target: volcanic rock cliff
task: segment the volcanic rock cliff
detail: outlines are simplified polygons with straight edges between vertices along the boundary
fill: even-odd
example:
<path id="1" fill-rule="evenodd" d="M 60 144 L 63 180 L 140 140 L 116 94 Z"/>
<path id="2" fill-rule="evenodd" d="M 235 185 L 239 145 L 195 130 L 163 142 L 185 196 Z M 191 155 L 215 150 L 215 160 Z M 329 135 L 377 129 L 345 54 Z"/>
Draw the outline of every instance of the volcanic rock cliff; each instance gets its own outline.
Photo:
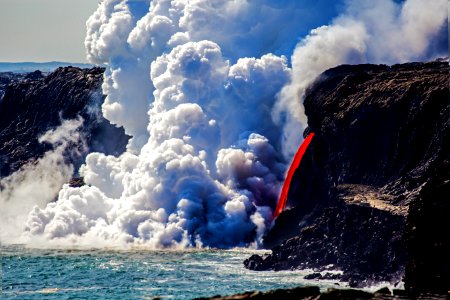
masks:
<path id="1" fill-rule="evenodd" d="M 446 293 L 450 289 L 449 266 L 449 233 L 450 229 L 449 206 L 450 169 L 449 154 L 449 62 L 412 63 L 392 66 L 376 65 L 341 66 L 325 71 L 308 90 L 304 102 L 309 128 L 315 136 L 293 178 L 288 198 L 290 208 L 281 214 L 265 238 L 266 247 L 272 248 L 272 254 L 263 257 L 255 255 L 244 262 L 246 267 L 254 270 L 314 268 L 321 272 L 327 268 L 338 268 L 344 272 L 342 279 L 350 282 L 350 286 L 362 286 L 381 281 L 398 282 L 404 278 L 406 289 L 413 293 L 429 292 Z M 317 273 L 316 279 L 324 276 Z"/>
<path id="2" fill-rule="evenodd" d="M 28 79 L 29 75 L 31 75 L 34 79 L 39 73 L 42 77 L 43 76 L 41 72 L 39 71 L 35 71 L 37 72 L 29 73 L 24 73 L 4 72 L 0 72 L 0 100 L 2 99 L 8 86 L 9 85 L 14 82 L 17 82 L 23 80 Z"/>
<path id="3" fill-rule="evenodd" d="M 124 152 L 128 139 L 122 128 L 117 128 L 104 119 L 101 113 L 101 103 L 105 100 L 101 90 L 104 68 L 83 69 L 72 67 L 59 68 L 46 76 L 38 71 L 26 74 L 0 73 L 0 90 L 3 97 L 0 97 L 0 178 L 7 176 L 20 168 L 24 164 L 39 158 L 47 151 L 52 150 L 52 145 L 38 142 L 38 138 L 46 132 L 59 126 L 63 121 L 81 117 L 84 121 L 80 130 L 88 150 L 67 157 L 68 162 L 74 163 L 76 171 L 83 160 L 88 151 L 99 151 L 106 154 L 117 155 Z"/>

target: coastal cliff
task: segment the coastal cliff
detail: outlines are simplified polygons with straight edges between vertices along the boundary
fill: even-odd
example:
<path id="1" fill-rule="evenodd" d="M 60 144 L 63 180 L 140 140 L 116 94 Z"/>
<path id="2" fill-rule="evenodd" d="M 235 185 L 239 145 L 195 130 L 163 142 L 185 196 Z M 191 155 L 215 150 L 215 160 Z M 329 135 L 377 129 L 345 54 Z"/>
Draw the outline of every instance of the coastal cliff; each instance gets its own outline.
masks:
<path id="1" fill-rule="evenodd" d="M 106 154 L 118 155 L 124 152 L 129 137 L 125 135 L 124 130 L 111 125 L 101 114 L 101 105 L 104 99 L 101 89 L 104 69 L 100 68 L 82 69 L 74 67 L 62 67 L 49 74 L 44 74 L 39 71 L 21 74 L 15 73 L 0 73 L 0 178 L 8 176 L 25 164 L 40 158 L 45 152 L 51 150 L 52 145 L 38 142 L 39 137 L 49 130 L 57 128 L 63 121 L 81 117 L 83 121 L 81 132 L 88 151 L 99 151 Z M 67 157 L 68 161 L 74 165 L 76 171 L 83 161 L 87 151 L 82 151 L 73 156 L 73 151 Z"/>
<path id="2" fill-rule="evenodd" d="M 288 209 L 279 216 L 265 239 L 265 246 L 272 249 L 272 254 L 262 257 L 255 254 L 243 263 L 251 270 L 277 270 L 313 268 L 321 272 L 331 268 L 344 271 L 341 279 L 349 282 L 351 287 L 359 287 L 382 281 L 397 283 L 404 278 L 406 290 L 414 293 L 429 292 L 447 293 L 449 287 L 449 205 L 448 198 L 450 173 L 449 150 L 449 63 L 436 61 L 428 63 L 411 63 L 391 66 L 379 65 L 340 66 L 324 72 L 308 90 L 304 102 L 309 128 L 315 136 L 293 178 L 288 197 Z M 316 278 L 323 278 L 318 272 Z"/>
<path id="3" fill-rule="evenodd" d="M 427 63 L 413 63 L 391 66 L 375 65 L 341 66 L 325 71 L 308 90 L 304 102 L 309 128 L 315 135 L 292 181 L 288 197 L 288 208 L 277 219 L 264 239 L 265 248 L 272 248 L 272 254 L 263 257 L 255 255 L 245 261 L 245 267 L 254 270 L 284 270 L 310 268 L 317 270 L 309 279 L 340 279 L 355 287 L 366 286 L 376 282 L 389 281 L 394 284 L 404 280 L 406 289 L 411 293 L 434 293 L 445 294 L 450 290 L 449 281 L 449 186 L 450 167 L 449 158 L 449 62 L 431 62 Z M 8 176 L 25 164 L 38 158 L 51 149 L 51 145 L 39 143 L 38 138 L 48 130 L 56 128 L 64 121 L 82 116 L 84 121 L 81 130 L 88 149 L 117 156 L 124 151 L 128 139 L 123 130 L 110 124 L 100 113 L 104 96 L 101 92 L 103 68 L 83 69 L 66 67 L 49 74 L 37 72 L 26 74 L 2 73 L 0 90 L 0 177 Z M 86 151 L 66 158 L 77 167 L 84 161 Z M 342 276 L 328 271 L 334 269 L 343 270 Z M 80 178 L 74 185 L 84 184 Z"/>

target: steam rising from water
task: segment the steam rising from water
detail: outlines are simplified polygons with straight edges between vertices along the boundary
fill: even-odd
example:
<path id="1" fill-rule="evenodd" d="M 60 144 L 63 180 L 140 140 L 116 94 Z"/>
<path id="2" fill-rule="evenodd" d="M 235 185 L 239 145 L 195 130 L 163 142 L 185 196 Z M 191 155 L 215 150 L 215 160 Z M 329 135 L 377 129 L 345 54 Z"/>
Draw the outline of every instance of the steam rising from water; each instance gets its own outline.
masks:
<path id="1" fill-rule="evenodd" d="M 80 118 L 73 120 L 65 120 L 57 129 L 48 131 L 39 138 L 39 142 L 52 144 L 54 149 L 45 153 L 43 157 L 35 162 L 30 162 L 11 175 L 0 180 L 0 206 L 1 210 L 0 227 L 0 239 L 11 242 L 20 242 L 20 235 L 29 212 L 35 207 L 39 207 L 44 208 L 50 201 L 54 200 L 58 192 L 61 188 L 71 177 L 73 173 L 73 166 L 65 162 L 65 154 L 69 151 L 77 151 L 74 145 L 83 146 L 83 138 L 78 130 L 84 121 Z"/>
<path id="2" fill-rule="evenodd" d="M 284 1 L 224 1 L 220 0 L 174 1 L 163 0 L 145 1 L 105 0 L 87 22 L 86 46 L 88 58 L 92 63 L 107 63 L 103 90 L 107 97 L 103 106 L 103 115 L 133 136 L 126 153 L 117 158 L 99 153 L 90 153 L 80 171 L 87 185 L 80 188 L 63 187 L 56 202 L 40 208 L 34 208 L 28 216 L 24 237 L 63 245 L 114 246 L 140 245 L 154 248 L 200 246 L 225 247 L 256 245 L 269 225 L 273 209 L 284 178 L 285 167 L 299 144 L 306 121 L 301 101 L 304 90 L 324 70 L 343 63 L 390 63 L 432 58 L 448 50 L 435 46 L 447 21 L 446 1 L 409 0 L 399 5 L 390 0 L 370 1 L 345 1 L 345 9 L 334 19 L 335 10 L 328 11 L 320 19 L 312 19 L 333 1 Z M 316 28 L 316 20 L 327 25 Z"/>

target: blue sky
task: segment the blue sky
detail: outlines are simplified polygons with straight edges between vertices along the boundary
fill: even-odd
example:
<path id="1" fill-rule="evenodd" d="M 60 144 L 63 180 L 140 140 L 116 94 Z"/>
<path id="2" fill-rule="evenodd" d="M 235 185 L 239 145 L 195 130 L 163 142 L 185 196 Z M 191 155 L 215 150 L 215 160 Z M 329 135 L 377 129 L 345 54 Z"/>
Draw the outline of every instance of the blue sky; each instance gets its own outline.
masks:
<path id="1" fill-rule="evenodd" d="M 86 62 L 84 46 L 85 28 L 85 21 L 95 10 L 98 4 L 98 0 L 0 0 L 0 61 L 8 62 L 31 61 L 41 62 L 50 61 Z"/>
<path id="2" fill-rule="evenodd" d="M 0 0 L 0 61 L 7 62 L 33 61 L 38 62 L 51 61 L 86 62 L 84 39 L 86 30 L 85 23 L 88 17 L 96 10 L 99 0 Z M 292 43 L 286 45 L 287 49 L 280 49 L 282 53 L 276 54 L 289 54 L 299 39 L 308 33 L 310 29 L 327 23 L 335 15 L 338 1 L 323 0 L 311 1 L 300 0 L 296 6 L 302 6 L 305 13 L 301 18 L 303 26 L 289 32 L 299 36 L 292 38 Z M 134 3 L 139 6 L 140 1 Z M 284 5 L 282 0 L 280 4 Z"/>

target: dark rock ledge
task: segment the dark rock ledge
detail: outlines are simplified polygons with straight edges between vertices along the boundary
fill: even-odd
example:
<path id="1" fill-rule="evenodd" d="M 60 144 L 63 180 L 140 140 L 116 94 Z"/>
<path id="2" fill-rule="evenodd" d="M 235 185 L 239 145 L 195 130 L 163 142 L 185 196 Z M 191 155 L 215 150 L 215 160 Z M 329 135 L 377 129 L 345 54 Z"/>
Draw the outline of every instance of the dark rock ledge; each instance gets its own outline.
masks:
<path id="1" fill-rule="evenodd" d="M 449 245 L 450 227 L 450 136 L 449 62 L 436 61 L 427 63 L 411 63 L 391 66 L 379 65 L 345 65 L 328 70 L 308 89 L 304 103 L 310 130 L 316 134 L 293 178 L 288 197 L 288 209 L 281 214 L 264 240 L 265 246 L 273 252 L 263 257 L 255 255 L 243 262 L 251 270 L 284 270 L 308 268 L 320 270 L 329 264 L 344 272 L 341 279 L 349 282 L 351 287 L 362 287 L 386 280 L 394 284 L 404 280 L 406 290 L 412 294 L 431 293 L 446 294 L 450 287 L 450 249 Z"/>
<path id="2" fill-rule="evenodd" d="M 450 294 L 423 294 L 412 297 L 403 290 L 389 290 L 386 286 L 373 293 L 355 289 L 330 289 L 321 293 L 319 287 L 313 286 L 308 287 L 300 287 L 289 289 L 278 289 L 265 292 L 255 291 L 247 292 L 240 294 L 225 296 L 221 296 L 219 295 L 208 298 L 197 298 L 194 300 L 240 300 L 244 299 L 259 300 L 299 300 L 304 299 L 313 300 L 326 300 L 343 299 L 348 300 L 371 299 L 375 300 L 404 299 L 426 299 L 430 300 L 449 299 Z"/>
<path id="3" fill-rule="evenodd" d="M 100 152 L 111 155 L 119 155 L 124 152 L 129 138 L 124 132 L 123 128 L 117 128 L 102 116 L 101 108 L 104 98 L 101 87 L 103 80 L 103 68 L 82 69 L 74 67 L 60 67 L 53 72 L 45 75 L 39 71 L 21 74 L 11 73 L 0 73 L 0 178 L 5 177 L 16 171 L 21 167 L 42 157 L 44 153 L 52 149 L 52 145 L 39 143 L 38 138 L 47 131 L 58 127 L 62 121 L 82 117 L 84 121 L 80 131 L 88 151 L 68 151 L 66 159 L 75 166 L 75 171 L 80 166 L 88 152 Z M 82 145 L 73 145 L 73 148 L 83 149 Z"/>

